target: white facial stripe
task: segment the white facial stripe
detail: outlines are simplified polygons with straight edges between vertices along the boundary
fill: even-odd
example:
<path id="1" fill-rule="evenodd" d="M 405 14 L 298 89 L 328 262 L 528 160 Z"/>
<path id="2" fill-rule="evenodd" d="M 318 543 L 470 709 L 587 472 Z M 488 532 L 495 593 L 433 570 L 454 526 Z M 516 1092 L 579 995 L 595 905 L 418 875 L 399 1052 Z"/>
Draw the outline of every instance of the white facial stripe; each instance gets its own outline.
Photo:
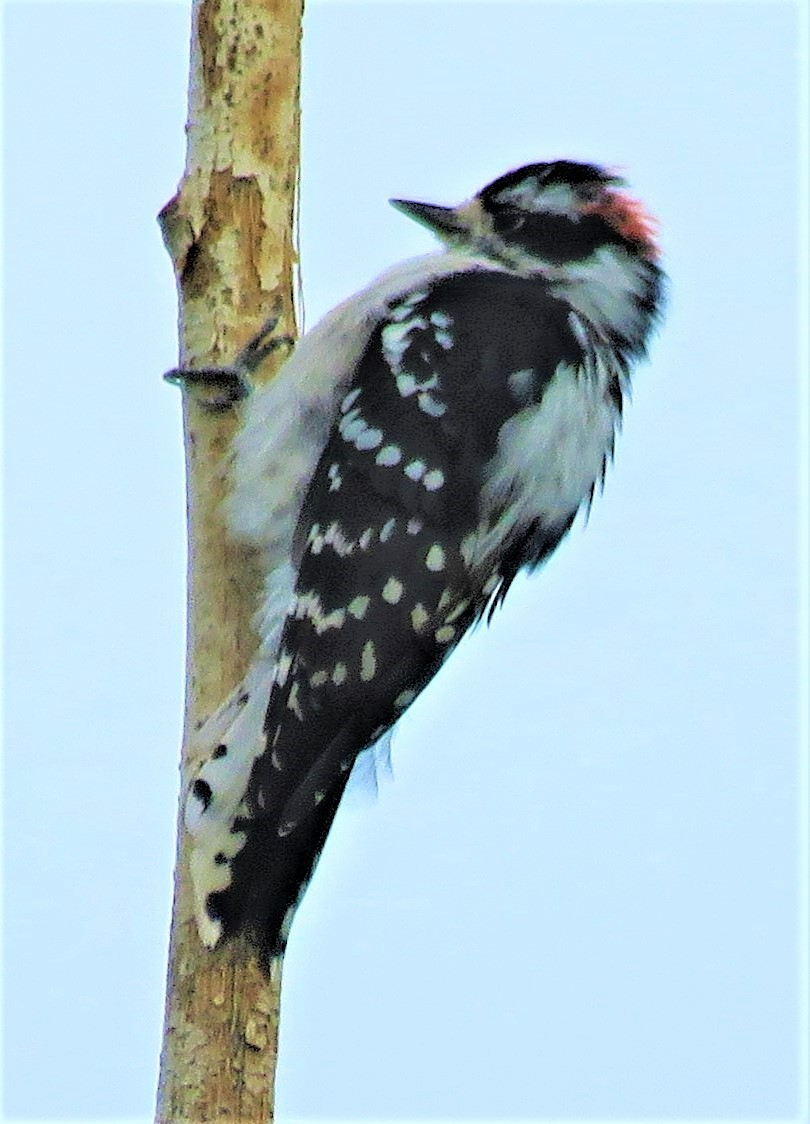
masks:
<path id="1" fill-rule="evenodd" d="M 560 183 L 542 187 L 535 178 L 531 177 L 499 193 L 496 197 L 496 202 L 514 206 L 532 213 L 549 213 L 573 215 L 579 211 L 579 199 L 570 185 Z"/>

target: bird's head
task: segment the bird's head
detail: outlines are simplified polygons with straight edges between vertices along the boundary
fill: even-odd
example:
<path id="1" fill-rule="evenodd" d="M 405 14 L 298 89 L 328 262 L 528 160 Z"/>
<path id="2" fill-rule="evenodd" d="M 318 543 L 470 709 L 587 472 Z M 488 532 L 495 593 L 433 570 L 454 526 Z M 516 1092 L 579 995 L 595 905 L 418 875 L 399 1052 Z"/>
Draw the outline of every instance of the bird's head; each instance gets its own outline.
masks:
<path id="1" fill-rule="evenodd" d="M 658 256 L 654 222 L 640 203 L 627 192 L 622 176 L 594 165 L 564 160 L 531 164 L 505 174 L 483 188 L 472 199 L 454 208 L 400 199 L 390 200 L 395 207 L 433 231 L 447 246 L 485 255 L 521 272 L 553 274 L 559 269 L 589 260 L 604 247 L 614 247 L 654 263 Z"/>

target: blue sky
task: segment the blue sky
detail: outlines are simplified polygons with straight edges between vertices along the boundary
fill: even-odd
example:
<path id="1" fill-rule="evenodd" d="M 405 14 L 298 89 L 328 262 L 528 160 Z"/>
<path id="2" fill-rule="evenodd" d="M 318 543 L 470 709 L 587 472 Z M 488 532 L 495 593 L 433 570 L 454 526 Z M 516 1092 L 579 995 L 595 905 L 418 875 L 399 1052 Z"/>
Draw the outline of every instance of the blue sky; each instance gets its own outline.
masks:
<path id="1" fill-rule="evenodd" d="M 517 584 L 491 629 L 475 632 L 405 718 L 394 745 L 393 776 L 376 801 L 357 793 L 342 812 L 294 928 L 285 971 L 277 1122 L 336 1120 L 792 1120 L 808 1118 L 802 1052 L 806 1047 L 806 765 L 801 710 L 806 385 L 800 372 L 798 6 L 787 3 L 313 3 L 306 18 L 303 94 L 302 254 L 308 323 L 393 261 L 429 248 L 429 236 L 385 204 L 390 195 L 454 203 L 509 167 L 561 155 L 620 165 L 658 218 L 672 290 L 667 321 L 642 371 L 604 496 L 541 573 Z M 174 280 L 153 217 L 173 192 L 183 167 L 188 12 L 185 4 L 7 4 L 5 13 L 5 610 L 4 915 L 5 1111 L 8 1119 L 150 1119 L 160 1041 L 183 691 L 184 505 L 179 399 L 159 378 L 176 360 Z"/>

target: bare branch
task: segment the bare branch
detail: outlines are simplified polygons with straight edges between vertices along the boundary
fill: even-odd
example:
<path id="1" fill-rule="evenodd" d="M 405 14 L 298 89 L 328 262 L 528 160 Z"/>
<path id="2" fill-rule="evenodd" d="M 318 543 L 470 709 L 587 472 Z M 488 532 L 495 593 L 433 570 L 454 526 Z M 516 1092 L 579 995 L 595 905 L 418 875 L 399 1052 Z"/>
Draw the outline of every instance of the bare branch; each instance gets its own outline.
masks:
<path id="1" fill-rule="evenodd" d="M 293 333 L 294 206 L 299 160 L 299 91 L 302 0 L 194 0 L 187 159 L 180 190 L 161 212 L 160 224 L 179 284 L 180 367 L 210 367 L 234 356 L 276 307 L 281 335 Z M 211 953 L 201 945 L 193 920 L 183 834 L 179 832 L 165 1027 L 157 1112 L 159 1124 L 200 1124 L 204 1121 L 266 1122 L 272 1119 L 272 1093 L 277 1045 L 280 978 L 268 983 L 249 950 L 237 943 Z M 250 621 L 258 585 L 257 569 L 249 551 L 228 540 L 222 521 L 225 458 L 235 422 L 233 410 L 213 411 L 184 394 L 189 546 L 186 733 L 220 703 L 245 672 L 254 644 Z M 270 377 L 286 352 L 269 348 L 258 377 Z M 193 764 L 184 753 L 184 777 Z"/>

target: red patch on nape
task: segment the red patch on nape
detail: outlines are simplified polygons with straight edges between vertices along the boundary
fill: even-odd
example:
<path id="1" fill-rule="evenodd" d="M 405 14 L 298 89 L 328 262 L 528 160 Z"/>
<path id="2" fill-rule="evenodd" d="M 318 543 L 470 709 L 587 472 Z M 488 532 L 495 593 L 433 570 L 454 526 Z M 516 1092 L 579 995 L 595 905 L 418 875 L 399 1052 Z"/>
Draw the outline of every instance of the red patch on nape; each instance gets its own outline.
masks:
<path id="1" fill-rule="evenodd" d="M 658 223 L 645 209 L 642 203 L 624 192 L 613 189 L 607 189 L 600 198 L 585 208 L 587 212 L 601 215 L 609 223 L 626 239 L 637 244 L 650 258 L 657 258 L 660 253 L 656 238 Z"/>

